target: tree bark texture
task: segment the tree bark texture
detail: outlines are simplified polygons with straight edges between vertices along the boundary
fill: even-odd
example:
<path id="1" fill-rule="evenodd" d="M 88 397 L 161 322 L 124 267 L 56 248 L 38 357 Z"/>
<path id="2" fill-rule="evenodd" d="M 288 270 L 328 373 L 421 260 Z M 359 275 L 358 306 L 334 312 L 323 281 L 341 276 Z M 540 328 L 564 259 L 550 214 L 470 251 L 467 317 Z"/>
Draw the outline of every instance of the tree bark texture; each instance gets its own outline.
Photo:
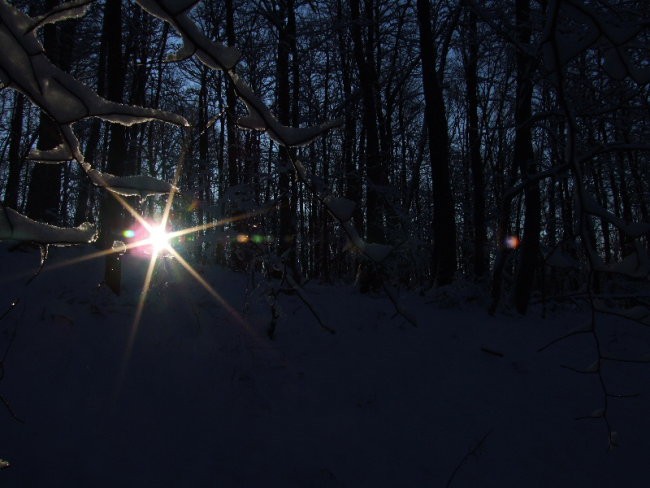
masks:
<path id="1" fill-rule="evenodd" d="M 432 270 L 437 285 L 446 285 L 453 281 L 457 266 L 456 234 L 454 202 L 451 187 L 449 167 L 449 139 L 443 91 L 436 69 L 434 40 L 431 25 L 431 16 L 429 0 L 417 0 L 417 14 L 420 34 L 419 38 L 422 69 L 422 77 L 425 102 L 425 119 L 427 126 L 429 152 L 433 183 L 433 257 Z"/>

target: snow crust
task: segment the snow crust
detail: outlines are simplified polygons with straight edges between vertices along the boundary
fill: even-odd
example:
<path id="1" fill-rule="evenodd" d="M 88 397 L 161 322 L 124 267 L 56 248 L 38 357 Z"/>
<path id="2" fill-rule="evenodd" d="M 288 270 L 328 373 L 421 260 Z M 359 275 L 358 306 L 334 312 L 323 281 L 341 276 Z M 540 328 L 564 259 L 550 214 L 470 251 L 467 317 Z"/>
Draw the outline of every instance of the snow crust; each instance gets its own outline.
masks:
<path id="1" fill-rule="evenodd" d="M 19 277 L 34 268 L 34 256 L 0 247 L 0 298 L 21 301 L 0 324 L 0 349 L 4 350 L 15 329 L 16 337 L 5 362 L 0 392 L 24 424 L 14 421 L 0 403 L 0 457 L 12 466 L 0 471 L 2 488 L 91 486 L 97 488 L 122 486 L 317 487 L 445 486 L 460 460 L 486 436 L 479 450 L 458 470 L 451 487 L 589 486 L 644 486 L 650 449 L 650 391 L 646 365 L 603 365 L 615 393 L 641 393 L 634 399 L 610 399 L 608 414 L 621 446 L 608 453 L 606 432 L 598 413 L 603 404 L 597 379 L 560 368 L 564 364 L 587 369 L 595 362 L 590 336 L 573 337 L 540 354 L 536 349 L 590 319 L 587 311 L 559 309 L 543 321 L 534 307 L 529 317 L 488 316 L 484 309 L 461 301 L 453 308 L 443 309 L 414 294 L 400 293 L 401 304 L 417 318 L 418 328 L 397 317 L 387 299 L 358 294 L 351 287 L 307 284 L 302 291 L 326 324 L 336 329 L 334 336 L 322 330 L 297 295 L 281 295 L 275 341 L 266 338 L 270 314 L 263 287 L 247 288 L 252 277 L 211 266 L 196 266 L 202 277 L 245 318 L 245 328 L 172 260 L 156 267 L 140 323 L 131 347 L 132 324 L 149 262 L 127 254 L 122 257 L 124 292 L 119 298 L 98 284 L 103 273 L 103 259 L 58 267 L 92 252 L 84 248 L 54 249 L 42 274 L 27 287 Z M 617 317 L 598 317 L 608 351 L 647 354 L 647 329 L 631 326 Z"/>

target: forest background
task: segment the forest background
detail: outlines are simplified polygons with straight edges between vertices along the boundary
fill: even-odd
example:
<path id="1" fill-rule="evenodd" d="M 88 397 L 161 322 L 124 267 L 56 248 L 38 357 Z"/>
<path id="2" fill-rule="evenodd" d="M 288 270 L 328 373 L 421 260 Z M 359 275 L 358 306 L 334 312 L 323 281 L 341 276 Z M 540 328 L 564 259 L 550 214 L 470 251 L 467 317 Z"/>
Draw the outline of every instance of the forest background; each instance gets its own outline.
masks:
<path id="1" fill-rule="evenodd" d="M 135 3 L 110 0 L 72 3 L 90 6 L 84 17 L 41 26 L 43 47 L 53 63 L 111 101 L 163 110 L 184 116 L 190 127 L 181 129 L 155 121 L 128 127 L 95 119 L 80 120 L 74 127 L 84 159 L 98 170 L 114 176 L 144 174 L 177 184 L 181 191 L 171 208 L 171 228 L 205 227 L 176 243 L 189 261 L 218 262 L 240 270 L 287 271 L 295 284 L 314 279 L 330 282 L 356 280 L 364 292 L 388 285 L 420 289 L 461 280 L 479 281 L 492 289 L 491 312 L 503 303 L 525 313 L 531 299 L 572 295 L 593 301 L 598 293 L 635 295 L 648 273 L 649 204 L 648 197 L 648 7 L 645 2 L 567 1 L 460 2 L 450 1 L 269 1 L 179 2 L 204 36 L 238 48 L 241 55 L 234 69 L 285 126 L 312 126 L 334 119 L 320 138 L 295 148 L 260 130 L 242 130 L 246 109 L 230 74 L 184 54 L 175 29 L 149 15 Z M 17 90 L 0 92 L 0 187 L 4 204 L 35 220 L 61 226 L 74 226 L 86 221 L 99 223 L 101 247 L 109 248 L 133 226 L 133 218 L 77 164 L 41 164 L 36 161 L 62 141 L 56 124 Z M 165 205 L 161 200 L 129 199 L 146 218 L 159 219 Z M 14 4 L 32 17 L 58 7 L 55 0 Z M 362 239 L 349 238 L 352 226 Z"/>

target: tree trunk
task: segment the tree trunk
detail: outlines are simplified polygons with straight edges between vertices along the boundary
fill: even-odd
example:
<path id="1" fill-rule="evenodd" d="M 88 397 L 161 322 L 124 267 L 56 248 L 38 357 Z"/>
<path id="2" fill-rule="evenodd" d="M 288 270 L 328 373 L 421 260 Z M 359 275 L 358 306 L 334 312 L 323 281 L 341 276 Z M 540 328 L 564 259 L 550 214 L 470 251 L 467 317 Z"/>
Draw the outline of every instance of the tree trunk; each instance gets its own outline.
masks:
<path id="1" fill-rule="evenodd" d="M 198 220 L 200 225 L 204 223 L 205 209 L 211 200 L 210 182 L 209 173 L 209 137 L 210 131 L 207 127 L 208 121 L 209 86 L 208 85 L 208 68 L 204 66 L 200 66 L 200 72 L 201 70 L 198 110 L 199 119 L 198 124 L 198 128 L 200 132 L 199 139 L 198 187 L 198 199 L 199 203 L 198 216 Z"/>
<path id="2" fill-rule="evenodd" d="M 83 222 L 88 220 L 90 191 L 93 185 L 86 176 L 82 174 L 83 181 L 81 183 L 75 211 L 75 225 L 79 225 Z M 90 124 L 90 131 L 87 143 L 85 147 L 84 158 L 92 165 L 97 165 L 95 159 L 100 139 L 101 126 L 99 118 L 93 118 Z M 98 56 L 97 79 L 97 93 L 101 96 L 106 96 L 106 36 L 102 36 L 100 43 L 100 50 Z"/>
<path id="3" fill-rule="evenodd" d="M 359 2 L 358 0 L 350 0 L 351 16 L 351 31 L 354 49 L 354 55 L 359 71 L 361 95 L 363 106 L 363 121 L 365 129 L 365 139 L 366 145 L 365 160 L 368 183 L 367 190 L 367 241 L 381 243 L 385 242 L 383 200 L 382 191 L 385 191 L 387 180 L 381 159 L 377 118 L 376 97 L 374 93 L 377 85 L 377 75 L 373 65 L 372 54 L 372 46 L 366 44 L 362 37 Z M 368 16 L 372 10 L 370 6 L 366 12 Z M 375 27 L 369 26 L 370 31 Z"/>
<path id="4" fill-rule="evenodd" d="M 357 135 L 356 130 L 356 121 L 354 116 L 356 105 L 352 95 L 352 77 L 348 52 L 347 38 L 343 30 L 339 30 L 339 48 L 343 94 L 346 105 L 344 119 L 343 138 L 341 150 L 342 167 L 345 177 L 344 181 L 345 185 L 344 195 L 347 199 L 357 202 L 353 215 L 353 222 L 360 230 L 363 226 L 362 208 L 360 200 L 362 190 L 359 172 L 354 157 L 354 148 Z M 341 0 L 337 0 L 337 21 L 343 24 L 343 8 Z"/>
<path id="5" fill-rule="evenodd" d="M 514 304 L 518 312 L 522 314 L 526 313 L 539 263 L 540 243 L 540 201 L 539 182 L 526 184 L 524 192 L 525 204 L 525 219 L 520 251 L 520 257 L 514 289 Z M 527 53 L 518 49 L 516 57 L 516 72 L 517 87 L 515 113 L 515 130 L 514 157 L 519 166 L 522 179 L 525 182 L 536 173 L 536 166 L 533 152 L 531 127 L 529 123 L 531 116 L 531 106 L 533 86 L 531 75 L 533 61 Z M 529 44 L 531 38 L 530 11 L 529 0 L 516 0 L 516 33 L 518 42 L 524 46 Z"/>
<path id="6" fill-rule="evenodd" d="M 473 256 L 473 274 L 478 278 L 484 277 L 487 271 L 487 254 L 486 250 L 487 242 L 485 214 L 485 208 L 486 204 L 484 191 L 485 179 L 480 147 L 481 146 L 478 115 L 478 39 L 476 14 L 472 10 L 468 14 L 468 45 L 465 66 L 468 119 L 468 134 L 469 154 L 472 178 L 472 212 Z"/>
<path id="7" fill-rule="evenodd" d="M 425 119 L 428 131 L 428 144 L 433 183 L 433 255 L 432 269 L 437 285 L 445 285 L 452 282 L 457 268 L 455 216 L 449 169 L 449 140 L 444 99 L 442 89 L 436 68 L 434 42 L 431 26 L 431 17 L 429 0 L 417 0 L 417 13 L 420 35 L 419 39 L 422 64 L 422 75 L 425 104 Z"/>
<path id="8" fill-rule="evenodd" d="M 237 157 L 239 144 L 238 139 L 238 132 L 234 122 L 235 112 L 234 112 L 237 99 L 233 85 L 229 83 L 226 89 L 226 100 L 228 112 L 226 128 L 228 143 L 228 153 L 227 157 L 228 185 L 231 187 L 237 185 L 239 181 L 238 161 Z M 228 45 L 233 46 L 236 41 L 234 26 L 234 17 L 233 0 L 225 0 L 226 20 L 226 37 Z"/>
<path id="9" fill-rule="evenodd" d="M 5 194 L 5 204 L 13 209 L 17 209 L 18 201 L 18 193 L 20 181 L 20 174 L 23 164 L 23 158 L 21 154 L 20 147 L 23 131 L 24 95 L 16 91 L 14 98 L 13 110 L 11 119 L 9 149 L 8 155 L 9 163 L 9 172 Z"/>
<path id="10" fill-rule="evenodd" d="M 359 71 L 359 82 L 363 111 L 362 115 L 365 152 L 358 151 L 365 156 L 361 159 L 365 165 L 367 178 L 366 195 L 366 238 L 369 243 L 386 243 L 384 224 L 385 194 L 387 184 L 387 176 L 381 157 L 378 127 L 377 99 L 376 92 L 378 85 L 377 73 L 374 64 L 374 57 L 372 41 L 375 21 L 373 11 L 373 1 L 365 0 L 365 13 L 367 22 L 361 22 L 359 0 L 350 0 L 351 22 L 351 33 L 354 57 Z M 382 285 L 382 277 L 373 262 L 361 262 L 358 276 L 358 285 L 362 292 L 379 290 Z M 369 34 L 364 40 L 361 27 L 362 23 L 368 23 Z"/>
<path id="11" fill-rule="evenodd" d="M 27 199 L 26 211 L 30 218 L 52 224 L 58 224 L 60 219 L 59 212 L 61 177 L 61 165 L 55 164 L 40 164 L 36 163 L 32 170 Z M 56 123 L 41 111 L 39 122 L 38 139 L 37 148 L 43 150 L 52 149 L 60 143 L 60 135 Z M 56 25 L 50 24 L 43 27 L 43 45 L 48 58 L 55 64 L 60 66 L 60 49 L 57 32 L 60 27 Z M 44 7 L 49 10 L 57 5 L 57 0 L 46 0 Z"/>
<path id="12" fill-rule="evenodd" d="M 292 171 L 291 156 L 289 149 L 284 146 L 279 147 L 279 184 L 280 198 L 279 221 L 279 242 L 278 253 L 296 278 L 296 228 L 293 210 L 296 204 L 295 199 L 295 185 L 290 184 Z M 278 119 L 281 124 L 289 126 L 292 122 L 292 115 L 291 96 L 298 97 L 297 93 L 291 91 L 290 74 L 290 65 L 289 61 L 292 38 L 295 34 L 295 25 L 293 32 L 287 19 L 291 18 L 293 7 L 293 0 L 279 1 L 279 13 L 276 78 L 277 82 L 277 101 Z"/>
<path id="13" fill-rule="evenodd" d="M 122 101 L 125 78 L 125 70 L 122 53 L 122 0 L 107 0 L 105 5 L 103 25 L 103 35 L 106 41 L 107 59 L 106 71 L 107 75 L 107 99 L 118 102 Z M 119 239 L 120 234 L 124 227 L 126 222 L 121 204 L 116 199 L 110 192 L 105 191 L 102 203 L 101 216 L 101 244 L 103 249 L 111 249 L 114 239 Z M 118 176 L 124 175 L 126 152 L 125 128 L 118 124 L 112 124 L 110 128 L 110 140 L 107 158 L 107 171 Z M 118 254 L 108 254 L 105 261 L 105 282 L 114 293 L 119 294 L 121 286 L 121 263 Z"/>

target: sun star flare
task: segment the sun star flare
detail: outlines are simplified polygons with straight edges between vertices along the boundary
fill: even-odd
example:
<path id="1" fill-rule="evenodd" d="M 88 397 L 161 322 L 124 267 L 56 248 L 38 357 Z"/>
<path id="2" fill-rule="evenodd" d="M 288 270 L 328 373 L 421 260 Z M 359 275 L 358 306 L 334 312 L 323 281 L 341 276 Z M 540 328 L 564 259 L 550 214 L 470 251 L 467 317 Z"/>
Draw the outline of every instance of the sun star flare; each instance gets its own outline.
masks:
<path id="1" fill-rule="evenodd" d="M 162 251 L 170 247 L 170 241 L 171 235 L 165 229 L 162 225 L 152 225 L 149 230 L 149 236 L 148 240 L 150 241 L 153 248 L 154 253 L 157 254 Z"/>

